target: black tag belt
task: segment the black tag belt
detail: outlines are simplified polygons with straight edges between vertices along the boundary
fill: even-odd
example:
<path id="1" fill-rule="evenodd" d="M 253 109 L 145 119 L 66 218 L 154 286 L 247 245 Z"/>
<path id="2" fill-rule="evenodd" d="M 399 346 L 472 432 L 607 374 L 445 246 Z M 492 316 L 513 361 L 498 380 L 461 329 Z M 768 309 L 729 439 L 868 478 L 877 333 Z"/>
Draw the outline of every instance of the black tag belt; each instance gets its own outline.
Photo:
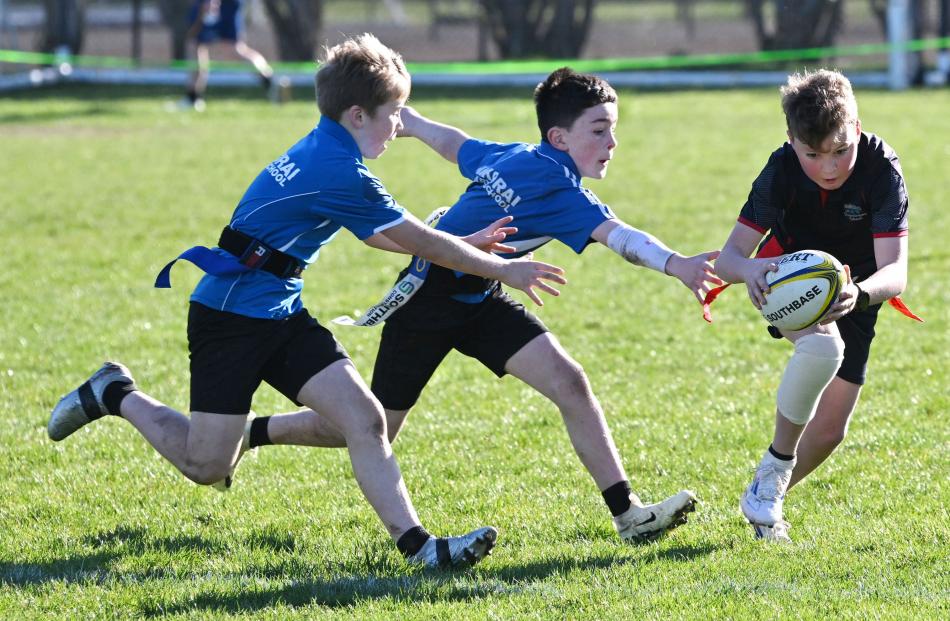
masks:
<path id="1" fill-rule="evenodd" d="M 299 260 L 267 244 L 244 233 L 227 226 L 223 229 L 218 242 L 218 247 L 234 255 L 240 263 L 249 268 L 262 270 L 272 274 L 282 279 L 300 277 L 305 267 Z"/>

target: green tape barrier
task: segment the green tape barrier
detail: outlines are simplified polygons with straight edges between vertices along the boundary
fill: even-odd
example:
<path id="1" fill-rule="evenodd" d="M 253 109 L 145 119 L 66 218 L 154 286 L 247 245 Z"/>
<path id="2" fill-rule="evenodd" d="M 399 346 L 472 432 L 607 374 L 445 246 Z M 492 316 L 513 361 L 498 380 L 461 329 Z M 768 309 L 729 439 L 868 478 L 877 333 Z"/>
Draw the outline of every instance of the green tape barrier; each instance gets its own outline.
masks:
<path id="1" fill-rule="evenodd" d="M 406 65 L 411 74 L 496 75 L 517 74 L 544 74 L 567 64 L 578 71 L 592 73 L 620 72 L 665 69 L 707 68 L 819 59 L 833 57 L 847 57 L 890 54 L 893 46 L 888 43 L 781 50 L 747 53 L 661 56 L 601 59 L 558 59 L 473 62 L 411 62 Z M 162 63 L 146 61 L 138 63 L 128 58 L 80 55 L 63 57 L 53 54 L 0 49 L 0 63 L 39 65 L 57 65 L 65 61 L 78 68 L 125 69 L 151 68 L 185 70 L 194 70 L 197 66 L 196 61 L 177 61 Z M 911 40 L 900 46 L 903 51 L 910 52 L 950 48 L 950 37 Z M 284 72 L 313 72 L 318 64 L 314 62 L 275 63 L 275 69 Z M 216 61 L 211 64 L 213 69 L 246 70 L 247 63 Z"/>

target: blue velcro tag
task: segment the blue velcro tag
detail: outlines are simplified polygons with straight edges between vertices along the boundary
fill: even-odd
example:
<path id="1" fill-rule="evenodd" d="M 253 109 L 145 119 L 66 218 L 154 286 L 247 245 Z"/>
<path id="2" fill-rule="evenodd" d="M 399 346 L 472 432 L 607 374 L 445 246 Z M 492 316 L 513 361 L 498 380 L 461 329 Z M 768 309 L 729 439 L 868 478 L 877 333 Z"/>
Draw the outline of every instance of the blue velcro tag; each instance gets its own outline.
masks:
<path id="1" fill-rule="evenodd" d="M 167 264 L 159 273 L 154 284 L 155 288 L 170 288 L 170 272 L 173 265 L 181 259 L 191 262 L 207 273 L 216 276 L 231 276 L 250 271 L 251 268 L 241 264 L 235 256 L 223 256 L 203 246 L 195 246 L 181 253 L 178 257 Z"/>

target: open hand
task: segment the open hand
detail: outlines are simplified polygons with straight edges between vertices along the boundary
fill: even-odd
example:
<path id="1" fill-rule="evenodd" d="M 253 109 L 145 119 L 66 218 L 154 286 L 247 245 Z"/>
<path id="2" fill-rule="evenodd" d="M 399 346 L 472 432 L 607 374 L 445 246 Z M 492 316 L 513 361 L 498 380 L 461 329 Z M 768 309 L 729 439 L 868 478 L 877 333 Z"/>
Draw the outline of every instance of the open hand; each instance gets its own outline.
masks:
<path id="1" fill-rule="evenodd" d="M 695 297 L 702 303 L 705 299 L 706 295 L 713 287 L 725 284 L 716 274 L 712 263 L 721 253 L 717 250 L 698 254 L 690 257 L 684 257 L 678 254 L 672 255 L 667 262 L 666 269 L 667 273 L 674 276 L 693 292 Z"/>
<path id="2" fill-rule="evenodd" d="M 493 223 L 477 232 L 469 235 L 462 238 L 462 240 L 471 245 L 487 252 L 509 253 L 517 251 L 515 247 L 506 245 L 502 243 L 508 236 L 517 232 L 517 227 L 513 227 L 505 226 L 513 220 L 513 216 L 507 215 L 493 222 Z"/>
<path id="3" fill-rule="evenodd" d="M 558 296 L 560 292 L 545 281 L 550 281 L 562 285 L 568 283 L 563 276 L 565 270 L 556 266 L 540 262 L 533 261 L 530 252 L 522 258 L 506 261 L 504 278 L 499 279 L 504 283 L 527 294 L 532 301 L 539 306 L 543 306 L 543 302 L 538 294 L 534 291 L 535 287 L 553 296 Z"/>

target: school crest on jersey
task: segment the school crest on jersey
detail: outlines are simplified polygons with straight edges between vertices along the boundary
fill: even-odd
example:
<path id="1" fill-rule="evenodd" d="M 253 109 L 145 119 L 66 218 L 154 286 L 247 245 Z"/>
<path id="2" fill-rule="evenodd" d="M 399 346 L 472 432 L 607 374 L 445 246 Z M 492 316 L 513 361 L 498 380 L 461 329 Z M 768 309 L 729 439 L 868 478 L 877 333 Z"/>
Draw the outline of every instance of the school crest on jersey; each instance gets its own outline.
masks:
<path id="1" fill-rule="evenodd" d="M 843 214 L 850 222 L 857 222 L 863 220 L 867 214 L 862 207 L 858 205 L 848 203 L 843 206 Z"/>

